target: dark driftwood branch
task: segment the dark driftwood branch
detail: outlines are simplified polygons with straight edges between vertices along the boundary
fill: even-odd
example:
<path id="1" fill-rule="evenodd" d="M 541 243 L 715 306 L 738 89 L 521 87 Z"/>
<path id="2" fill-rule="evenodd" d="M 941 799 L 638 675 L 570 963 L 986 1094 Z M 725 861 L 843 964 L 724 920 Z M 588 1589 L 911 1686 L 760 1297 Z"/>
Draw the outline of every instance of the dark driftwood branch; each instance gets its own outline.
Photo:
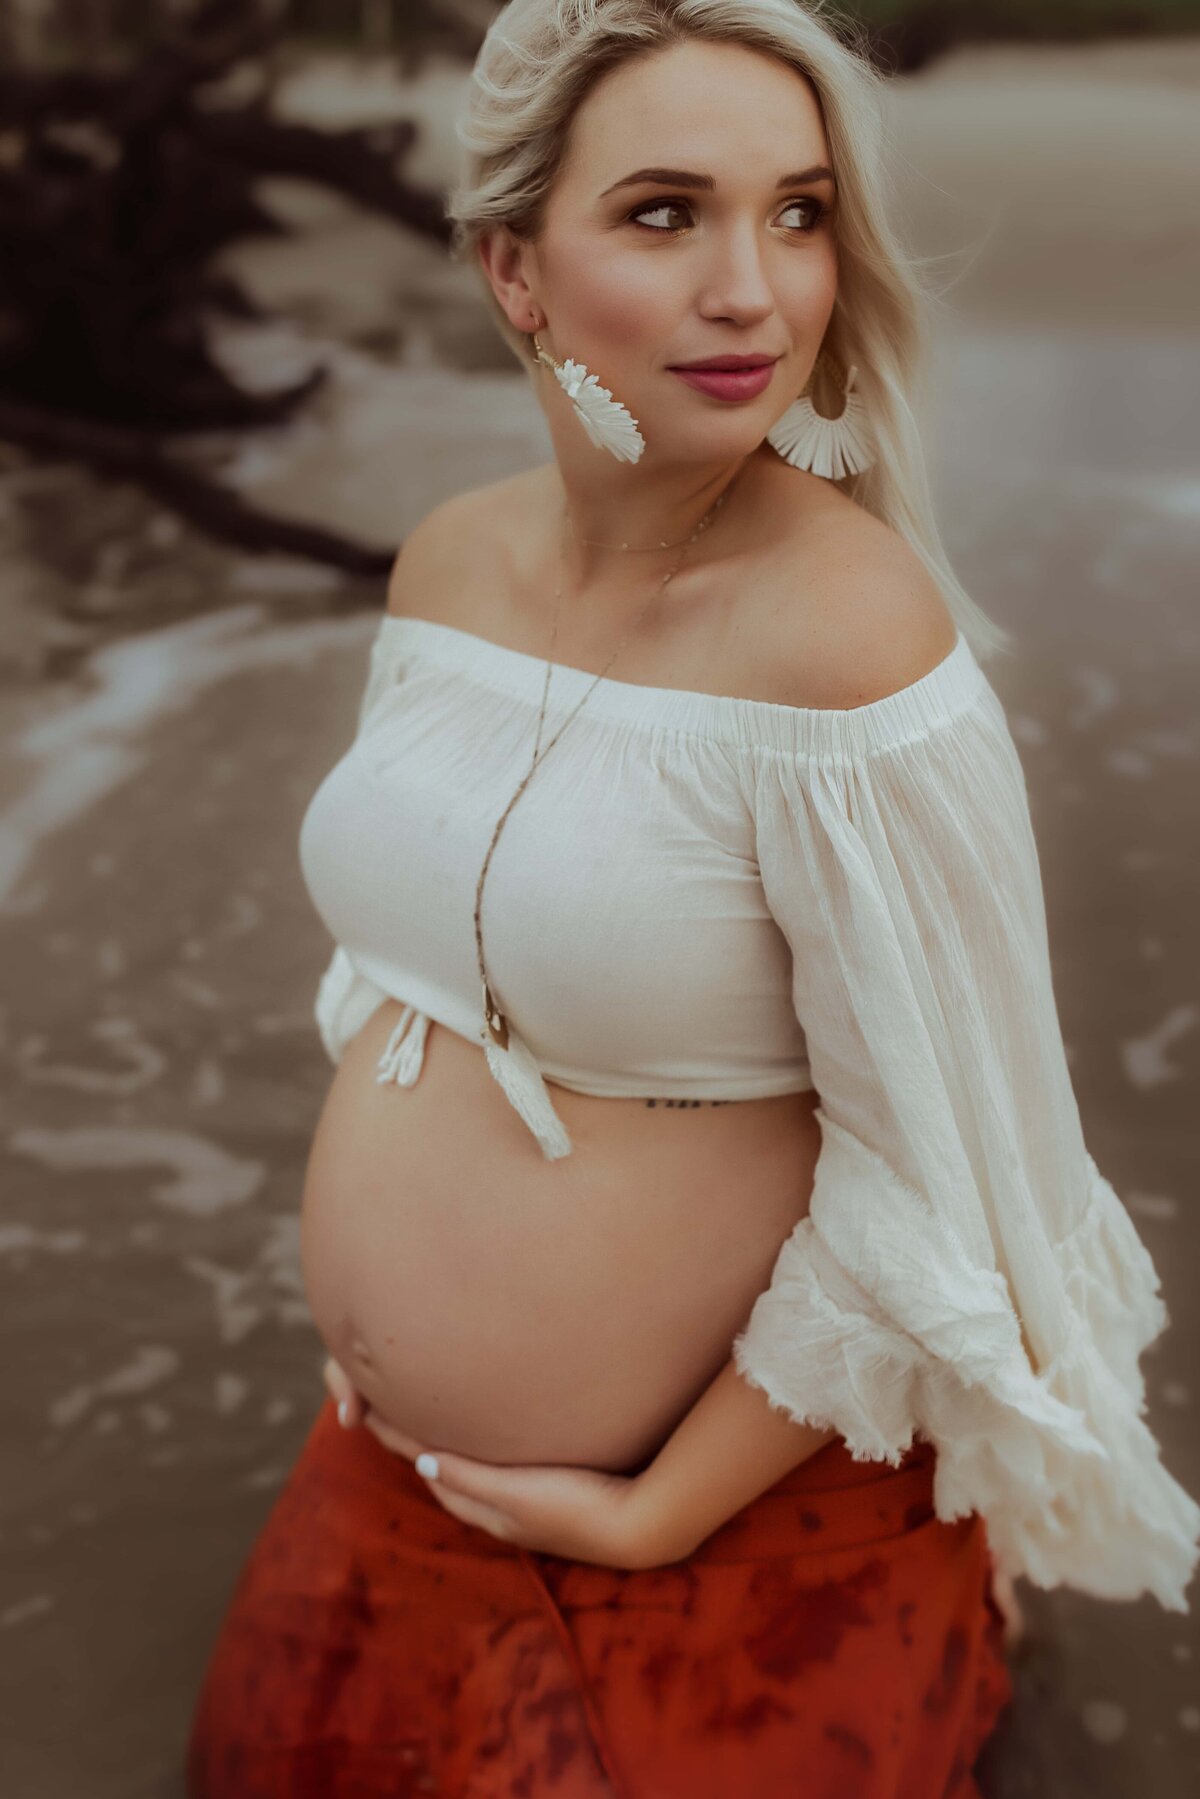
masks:
<path id="1" fill-rule="evenodd" d="M 358 576 L 374 578 L 388 574 L 397 550 L 362 546 L 335 532 L 256 511 L 235 492 L 188 468 L 163 452 L 158 442 L 148 434 L 51 415 L 0 399 L 0 436 L 36 454 L 79 460 L 106 477 L 130 480 L 212 536 L 243 549 L 312 558 Z"/>
<path id="2" fill-rule="evenodd" d="M 256 108 L 236 111 L 194 115 L 188 127 L 199 152 L 235 164 L 246 176 L 285 175 L 308 179 L 336 189 L 360 203 L 430 237 L 448 243 L 451 231 L 440 193 L 414 186 L 397 173 L 395 165 L 414 143 L 417 128 L 408 120 L 392 126 L 332 132 L 302 125 L 278 123 Z"/>
<path id="3" fill-rule="evenodd" d="M 373 129 L 329 132 L 273 119 L 260 102 L 237 108 L 216 104 L 208 86 L 245 57 L 259 55 L 279 37 L 279 18 L 242 0 L 204 0 L 185 26 L 161 38 L 136 67 L 116 72 L 0 71 L 0 132 L 11 149 L 0 165 L 0 435 L 34 452 L 77 456 L 94 469 L 136 481 L 202 528 L 238 546 L 313 556 L 350 572 L 377 575 L 389 566 L 392 552 L 351 544 L 338 534 L 256 514 L 244 500 L 167 456 L 154 437 L 201 429 L 251 426 L 286 419 L 325 376 L 320 370 L 280 392 L 246 392 L 209 351 L 206 313 L 258 316 L 258 308 L 236 281 L 213 270 L 212 256 L 233 239 L 285 229 L 256 198 L 257 179 L 281 174 L 316 181 L 443 244 L 450 238 L 440 195 L 407 182 L 400 168 L 417 135 L 411 120 Z"/>

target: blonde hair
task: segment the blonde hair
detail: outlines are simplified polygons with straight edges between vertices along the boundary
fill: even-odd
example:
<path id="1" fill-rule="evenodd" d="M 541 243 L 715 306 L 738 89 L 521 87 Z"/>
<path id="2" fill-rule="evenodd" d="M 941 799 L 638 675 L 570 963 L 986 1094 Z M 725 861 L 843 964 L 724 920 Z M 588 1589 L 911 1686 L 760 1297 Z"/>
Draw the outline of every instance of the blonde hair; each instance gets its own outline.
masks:
<path id="1" fill-rule="evenodd" d="M 894 232 L 889 215 L 889 168 L 881 91 L 886 80 L 865 55 L 859 28 L 838 16 L 836 36 L 824 0 L 560 0 L 511 0 L 493 21 L 480 48 L 455 132 L 466 156 L 462 178 L 446 199 L 453 259 L 474 265 L 500 334 L 529 374 L 538 367 L 530 339 L 512 327 L 496 299 L 478 256 L 480 238 L 499 223 L 527 242 L 537 240 L 575 112 L 601 75 L 633 56 L 692 39 L 740 43 L 775 56 L 810 82 L 821 112 L 837 184 L 838 286 L 824 344 L 840 370 L 857 365 L 856 386 L 867 408 L 878 455 L 871 469 L 838 483 L 854 500 L 902 535 L 933 575 L 960 630 L 980 656 L 1011 648 L 1011 637 L 971 599 L 952 571 L 935 520 L 915 396 L 926 403 L 928 309 L 936 299 Z M 836 410 L 818 389 L 818 404 Z"/>

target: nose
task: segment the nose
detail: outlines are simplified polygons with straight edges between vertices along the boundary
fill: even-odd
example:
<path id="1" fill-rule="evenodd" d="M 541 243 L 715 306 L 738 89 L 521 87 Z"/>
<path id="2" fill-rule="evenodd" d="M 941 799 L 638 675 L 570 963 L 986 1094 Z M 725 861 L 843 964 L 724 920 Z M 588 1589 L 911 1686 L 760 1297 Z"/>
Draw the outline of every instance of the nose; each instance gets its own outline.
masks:
<path id="1" fill-rule="evenodd" d="M 777 308 L 766 262 L 764 246 L 759 240 L 756 226 L 749 222 L 742 226 L 733 225 L 714 236 L 711 264 L 700 305 L 702 316 L 713 318 L 731 318 L 750 325 L 761 320 Z"/>

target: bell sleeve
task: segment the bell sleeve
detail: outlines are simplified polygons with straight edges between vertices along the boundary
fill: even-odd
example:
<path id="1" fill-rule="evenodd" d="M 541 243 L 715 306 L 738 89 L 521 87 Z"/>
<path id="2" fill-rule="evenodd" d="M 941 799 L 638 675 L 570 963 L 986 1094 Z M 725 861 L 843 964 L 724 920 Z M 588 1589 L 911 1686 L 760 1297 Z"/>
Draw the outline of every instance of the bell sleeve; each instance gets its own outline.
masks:
<path id="1" fill-rule="evenodd" d="M 1148 1424 L 1140 1356 L 1169 1323 L 1155 1267 L 1122 1203 L 1085 1146 L 1053 993 L 1043 889 L 1022 767 L 1001 704 L 961 634 L 951 655 L 914 685 L 856 710 L 778 710 L 778 736 L 755 753 L 753 778 L 758 857 L 766 900 L 792 951 L 792 999 L 807 1040 L 822 1140 L 808 1212 L 781 1247 L 770 1280 L 732 1346 L 738 1371 L 795 1420 L 841 1433 L 853 1457 L 898 1463 L 917 1433 L 936 1444 L 935 1511 L 945 1520 L 980 1511 L 999 1567 L 1045 1588 L 1065 1583 L 1100 1597 L 1132 1599 L 1149 1589 L 1167 1610 L 1188 1611 L 1184 1593 L 1196 1563 L 1200 1507 L 1166 1470 Z"/>
<path id="2" fill-rule="evenodd" d="M 323 1047 L 333 1064 L 338 1064 L 346 1046 L 387 997 L 384 991 L 357 969 L 343 945 L 337 944 L 318 984 L 313 1013 Z M 384 612 L 371 644 L 365 684 L 359 701 L 355 735 L 356 742 L 375 704 L 395 679 L 402 659 L 393 615 Z"/>

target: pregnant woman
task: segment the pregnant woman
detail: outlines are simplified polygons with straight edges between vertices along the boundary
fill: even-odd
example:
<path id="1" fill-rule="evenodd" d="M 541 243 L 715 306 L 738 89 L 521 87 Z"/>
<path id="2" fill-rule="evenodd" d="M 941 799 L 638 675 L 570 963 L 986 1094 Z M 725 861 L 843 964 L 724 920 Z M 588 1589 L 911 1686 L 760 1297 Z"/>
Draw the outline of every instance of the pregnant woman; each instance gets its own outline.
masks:
<path id="1" fill-rule="evenodd" d="M 1013 1577 L 1185 1610 L 1200 1509 L 1167 1472 L 1142 1414 L 1141 1353 L 1168 1322 L 1152 1261 L 1082 1138 L 1053 995 L 1042 889 L 1021 767 L 1001 706 L 976 657 L 1004 640 L 950 573 L 933 521 L 912 410 L 923 301 L 886 214 L 878 75 L 794 0 L 513 0 L 487 33 L 461 127 L 467 171 L 450 200 L 456 240 L 546 413 L 552 460 L 438 504 L 406 537 L 376 634 L 354 742 L 312 796 L 299 841 L 305 879 L 337 945 L 317 997 L 317 1023 L 337 1070 L 320 1115 L 303 1194 L 301 1257 L 331 1392 L 239 1578 L 208 1667 L 187 1751 L 189 1799 L 436 1795 L 456 1799 L 970 1799 L 975 1758 L 1013 1695 L 1002 1631 Z"/>

